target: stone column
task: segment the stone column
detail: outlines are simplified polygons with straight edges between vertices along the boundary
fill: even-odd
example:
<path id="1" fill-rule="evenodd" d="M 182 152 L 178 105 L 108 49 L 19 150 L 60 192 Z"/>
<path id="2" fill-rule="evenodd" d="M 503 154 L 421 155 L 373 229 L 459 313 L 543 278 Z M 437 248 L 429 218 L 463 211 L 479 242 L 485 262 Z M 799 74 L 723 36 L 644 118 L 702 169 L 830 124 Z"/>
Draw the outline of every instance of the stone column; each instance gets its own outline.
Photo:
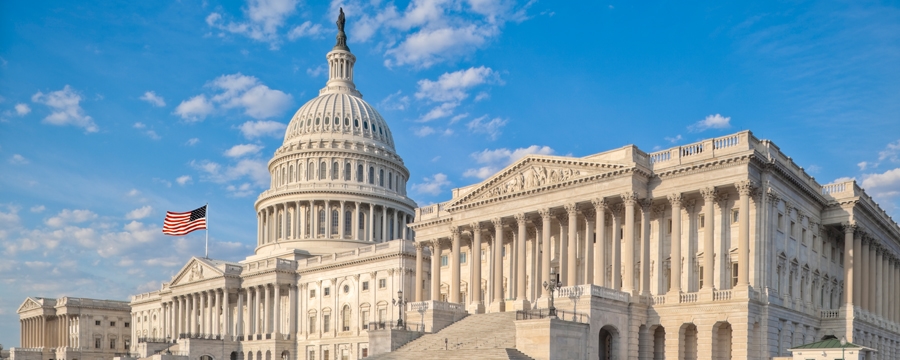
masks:
<path id="1" fill-rule="evenodd" d="M 549 208 L 544 208 L 539 210 L 539 214 L 541 217 L 542 222 L 541 229 L 541 278 L 545 281 L 549 281 L 550 275 L 550 261 L 551 257 L 550 238 L 550 212 Z M 541 297 L 542 303 L 549 302 L 549 298 L 550 294 L 548 289 L 542 286 Z"/>
<path id="2" fill-rule="evenodd" d="M 388 233 L 388 225 L 387 221 L 388 215 L 388 208 L 384 205 L 382 205 L 382 237 L 380 241 L 385 242 L 389 240 Z"/>
<path id="3" fill-rule="evenodd" d="M 583 269 L 582 273 L 584 277 L 583 284 L 593 284 L 594 260 L 594 234 L 593 232 L 595 228 L 595 210 L 592 208 L 582 210 L 582 214 L 585 219 L 584 237 L 585 241 L 585 245 L 583 249 Z"/>
<path id="4" fill-rule="evenodd" d="M 682 273 L 681 236 L 682 234 L 681 229 L 682 221 L 681 217 L 682 213 L 682 205 L 683 199 L 681 193 L 678 193 L 667 196 L 672 208 L 672 223 L 671 236 L 670 259 L 670 286 L 669 291 L 678 297 L 682 291 L 681 279 Z"/>
<path id="5" fill-rule="evenodd" d="M 368 228 L 367 232 L 369 237 L 368 240 L 372 242 L 375 242 L 374 234 L 374 204 L 370 203 L 369 204 L 369 214 L 368 219 L 369 221 Z"/>
<path id="6" fill-rule="evenodd" d="M 210 315 L 211 331 L 211 335 L 220 336 L 222 335 L 221 330 L 221 319 L 219 315 L 220 311 L 219 310 L 221 306 L 221 297 L 220 293 L 217 288 L 213 290 L 211 290 L 214 295 L 215 293 L 215 301 L 214 305 L 210 306 Z"/>
<path id="7" fill-rule="evenodd" d="M 262 334 L 270 334 L 272 328 L 271 324 L 272 320 L 272 301 L 270 301 L 270 293 L 268 285 L 262 285 L 261 288 L 263 292 L 263 303 L 262 307 L 263 311 L 262 328 Z M 326 210 L 326 216 L 330 211 Z M 328 223 L 326 223 L 326 227 L 330 227 Z M 337 292 L 337 289 L 334 290 Z"/>
<path id="8" fill-rule="evenodd" d="M 861 279 L 861 295 L 860 299 L 862 308 L 870 312 L 869 294 L 870 290 L 869 285 L 869 266 L 871 262 L 870 255 L 869 239 L 863 236 L 861 240 L 861 259 L 860 270 L 862 270 Z"/>
<path id="9" fill-rule="evenodd" d="M 404 211 L 403 213 L 401 213 L 400 223 L 401 239 L 406 240 L 407 240 L 407 221 L 408 223 L 407 215 Z"/>
<path id="10" fill-rule="evenodd" d="M 315 200 L 310 200 L 310 208 L 309 206 L 311 224 L 309 224 L 310 232 L 310 238 L 317 238 L 318 234 L 318 230 L 319 220 L 318 221 L 319 213 L 315 206 Z"/>
<path id="11" fill-rule="evenodd" d="M 478 314 L 479 313 L 484 313 L 485 309 L 482 299 L 482 290 L 481 286 L 482 278 L 482 230 L 480 222 L 474 222 L 472 225 L 472 234 L 473 238 L 472 245 L 472 285 L 470 283 L 472 295 L 472 303 L 469 308 L 470 313 Z"/>
<path id="12" fill-rule="evenodd" d="M 874 298 L 874 312 L 879 316 L 884 317 L 882 296 L 884 287 L 883 286 L 883 278 L 888 275 L 883 271 L 884 267 L 884 251 L 880 246 L 875 248 L 876 256 L 874 263 L 875 269 L 875 273 L 880 275 L 878 276 L 874 276 L 875 284 L 872 289 Z"/>
<path id="13" fill-rule="evenodd" d="M 622 204 L 618 204 L 614 210 L 613 220 L 612 255 L 612 259 L 611 288 L 617 290 L 622 290 L 622 278 L 621 274 L 622 262 L 622 253 L 621 249 L 622 237 L 622 232 L 619 231 L 622 226 L 622 216 L 623 208 Z"/>
<path id="14" fill-rule="evenodd" d="M 859 306 L 858 297 L 859 283 L 856 281 L 857 277 L 855 266 L 858 266 L 856 258 L 857 254 L 854 245 L 854 233 L 856 225 L 845 222 L 842 226 L 844 234 L 844 302 L 847 307 L 854 306 Z"/>
<path id="15" fill-rule="evenodd" d="M 345 220 L 346 222 L 345 213 L 345 201 L 341 200 L 340 202 L 339 200 L 340 206 L 339 214 L 338 229 L 338 233 L 339 239 L 344 239 L 346 234 L 345 233 Z"/>
<path id="16" fill-rule="evenodd" d="M 287 204 L 286 203 L 281 205 L 282 209 L 281 233 L 281 237 L 283 240 L 289 238 L 289 229 L 287 225 L 288 223 L 288 217 L 289 217 Z"/>
<path id="17" fill-rule="evenodd" d="M 290 284 L 289 287 L 289 300 L 288 298 L 289 318 L 288 325 L 289 327 L 287 332 L 290 336 L 291 341 L 292 340 L 296 339 L 297 329 L 298 305 L 298 287 L 294 284 Z"/>
<path id="18" fill-rule="evenodd" d="M 739 230 L 738 261 L 738 272 L 737 287 L 743 290 L 749 289 L 750 259 L 750 253 L 749 249 L 750 245 L 750 195 L 753 188 L 751 181 L 747 180 L 737 184 L 739 195 Z"/>
<path id="19" fill-rule="evenodd" d="M 425 246 L 423 242 L 415 242 L 416 254 L 415 283 L 413 287 L 415 292 L 414 295 L 415 301 L 418 302 L 424 301 L 423 290 L 424 290 L 423 283 L 423 250 L 424 246 Z"/>
<path id="20" fill-rule="evenodd" d="M 254 337 L 257 333 L 257 321 L 256 319 L 258 307 L 258 300 L 259 296 L 256 287 L 247 287 L 247 295 L 248 299 L 247 306 L 248 310 L 247 323 L 248 337 Z"/>
<path id="21" fill-rule="evenodd" d="M 642 241 L 641 248 L 641 268 L 640 272 L 641 278 L 641 296 L 650 296 L 650 221 L 652 200 L 646 199 L 640 202 L 642 218 L 642 224 L 641 237 Z"/>
<path id="22" fill-rule="evenodd" d="M 718 194 L 714 187 L 708 187 L 700 191 L 704 199 L 704 251 L 704 264 L 703 285 L 702 290 L 714 291 L 715 252 L 714 235 L 715 226 L 714 215 L 714 203 Z"/>
<path id="23" fill-rule="evenodd" d="M 867 264 L 869 265 L 868 273 L 869 293 L 869 312 L 874 314 L 877 313 L 877 296 L 878 286 L 876 281 L 879 276 L 877 262 L 878 251 L 879 245 L 874 238 L 870 238 L 870 243 L 869 247 L 870 255 L 869 253 L 870 260 Z"/>
<path id="24" fill-rule="evenodd" d="M 622 199 L 625 206 L 625 219 L 623 252 L 624 262 L 624 269 L 622 291 L 633 295 L 637 295 L 634 283 L 634 258 L 635 254 L 634 247 L 635 240 L 634 233 L 635 221 L 634 217 L 635 213 L 634 208 L 637 201 L 637 194 L 633 192 L 622 194 Z"/>
<path id="25" fill-rule="evenodd" d="M 333 229 L 332 230 L 333 217 L 332 210 L 330 206 L 330 200 L 324 200 L 324 206 L 323 204 L 325 215 L 325 227 L 324 231 L 326 239 L 331 239 L 334 234 L 332 233 Z"/>
<path id="26" fill-rule="evenodd" d="M 238 288 L 236 292 L 237 298 L 237 305 L 236 314 L 237 314 L 235 330 L 235 335 L 240 337 L 244 335 L 244 309 L 243 311 L 244 303 L 244 298 L 247 293 Z"/>
<path id="27" fill-rule="evenodd" d="M 432 250 L 431 263 L 432 267 L 431 274 L 431 278 L 432 282 L 431 287 L 431 301 L 440 301 L 441 269 L 440 271 L 441 263 L 441 243 L 440 239 L 435 239 L 431 241 Z"/>
<path id="28" fill-rule="evenodd" d="M 576 204 L 572 203 L 565 206 L 568 219 L 567 232 L 564 249 L 566 250 L 566 269 L 565 286 L 574 286 L 578 284 L 577 277 L 577 251 L 578 247 L 577 240 L 577 209 Z"/>
<path id="29" fill-rule="evenodd" d="M 605 223 L 607 203 L 603 198 L 597 198 L 592 201 L 595 210 L 596 218 L 596 243 L 594 246 L 594 254 L 593 283 L 594 285 L 606 287 L 608 285 L 606 281 L 606 268 L 607 264 L 606 259 L 606 228 Z"/>
<path id="30" fill-rule="evenodd" d="M 517 277 L 515 310 L 525 310 L 531 307 L 526 295 L 526 235 L 527 230 L 526 223 L 526 219 L 524 213 L 520 213 L 515 216 L 518 227 L 516 242 L 516 271 Z"/>
<path id="31" fill-rule="evenodd" d="M 495 235 L 493 242 L 493 247 L 492 251 L 493 257 L 493 263 L 492 261 L 494 275 L 493 282 L 493 301 L 491 305 L 491 312 L 503 312 L 505 308 L 503 292 L 503 261 L 502 252 L 504 239 L 503 238 L 503 223 L 501 218 L 495 218 L 491 221 L 494 227 Z"/>
<path id="32" fill-rule="evenodd" d="M 361 204 L 360 202 L 355 202 L 354 214 L 351 223 L 351 227 L 352 238 L 355 240 L 364 240 L 360 238 L 358 229 L 359 229 L 360 208 Z"/>
<path id="33" fill-rule="evenodd" d="M 450 303 L 460 303 L 460 242 L 460 230 L 458 226 L 451 225 L 449 230 L 451 234 L 451 251 L 449 261 L 451 277 L 448 297 Z"/>
<path id="34" fill-rule="evenodd" d="M 222 317 L 223 339 L 227 340 L 231 340 L 232 333 L 231 328 L 231 319 L 232 315 L 230 307 L 230 296 L 228 288 L 224 287 L 221 289 L 223 300 Z"/>
<path id="35" fill-rule="evenodd" d="M 281 309 L 280 305 L 281 301 L 280 284 L 276 283 L 273 284 L 274 290 L 274 295 L 272 307 L 273 311 L 273 323 L 274 327 L 275 339 L 279 337 L 281 333 Z M 336 294 L 339 289 L 335 289 Z"/>

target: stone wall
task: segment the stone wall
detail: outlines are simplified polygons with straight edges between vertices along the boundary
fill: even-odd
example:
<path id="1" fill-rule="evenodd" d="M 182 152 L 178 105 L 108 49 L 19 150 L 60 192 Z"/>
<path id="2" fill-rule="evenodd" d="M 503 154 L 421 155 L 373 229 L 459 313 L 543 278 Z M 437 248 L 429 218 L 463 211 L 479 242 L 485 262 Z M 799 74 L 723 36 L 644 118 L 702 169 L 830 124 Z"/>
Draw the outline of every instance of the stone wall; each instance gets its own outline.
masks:
<path id="1" fill-rule="evenodd" d="M 516 321 L 516 349 L 537 360 L 576 360 L 588 358 L 588 332 L 589 326 L 585 324 L 548 318 L 543 319 L 527 320 Z"/>

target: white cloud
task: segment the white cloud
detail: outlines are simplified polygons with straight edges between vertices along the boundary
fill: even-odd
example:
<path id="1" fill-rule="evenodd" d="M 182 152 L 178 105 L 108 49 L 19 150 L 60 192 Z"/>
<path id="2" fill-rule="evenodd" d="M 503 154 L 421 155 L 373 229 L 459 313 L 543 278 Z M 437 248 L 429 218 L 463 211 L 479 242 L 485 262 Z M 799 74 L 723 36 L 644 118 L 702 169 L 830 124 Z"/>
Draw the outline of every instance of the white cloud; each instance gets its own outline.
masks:
<path id="1" fill-rule="evenodd" d="M 519 148 L 511 150 L 507 148 L 501 148 L 492 150 L 488 149 L 471 154 L 476 163 L 485 165 L 480 167 L 467 169 L 463 174 L 464 177 L 471 177 L 480 179 L 484 179 L 491 176 L 501 169 L 528 155 L 550 155 L 556 153 L 553 149 L 547 146 L 532 145 L 525 148 Z"/>
<path id="2" fill-rule="evenodd" d="M 163 107 L 166 105 L 164 99 L 160 96 L 159 96 L 153 91 L 146 91 L 140 98 L 140 99 L 149 103 L 154 106 L 159 107 Z"/>
<path id="3" fill-rule="evenodd" d="M 483 133 L 488 135 L 492 140 L 496 140 L 501 133 L 500 129 L 507 124 L 508 120 L 499 118 L 495 118 L 488 121 L 484 121 L 489 117 L 486 115 L 481 117 L 480 117 L 473 120 L 467 124 L 467 128 L 474 133 Z"/>
<path id="4" fill-rule="evenodd" d="M 192 181 L 192 177 L 188 175 L 184 175 L 177 178 L 176 177 L 176 182 L 180 185 L 184 186 Z"/>
<path id="5" fill-rule="evenodd" d="M 856 165 L 858 166 L 860 171 L 862 171 L 866 170 L 869 164 L 865 161 L 861 161 L 863 162 L 860 162 Z"/>
<path id="6" fill-rule="evenodd" d="M 279 122 L 267 120 L 262 120 L 258 121 L 247 121 L 240 126 L 240 131 L 246 138 L 251 139 L 266 136 L 278 138 L 284 136 L 286 125 Z"/>
<path id="7" fill-rule="evenodd" d="M 460 101 L 468 97 L 467 90 L 478 85 L 494 82 L 498 80 L 498 74 L 490 68 L 482 66 L 443 74 L 436 80 L 423 79 L 418 81 L 418 89 L 414 96 L 418 99 L 425 99 L 436 102 Z"/>
<path id="8" fill-rule="evenodd" d="M 189 146 L 191 146 L 195 145 L 201 141 L 197 138 L 191 138 L 185 143 Z"/>
<path id="9" fill-rule="evenodd" d="M 674 144 L 681 140 L 682 140 L 682 136 L 680 134 L 673 137 L 665 137 L 664 139 L 670 143 Z"/>
<path id="10" fill-rule="evenodd" d="M 44 222 L 51 227 L 61 227 L 65 225 L 80 223 L 95 219 L 99 216 L 91 211 L 87 210 L 75 210 L 63 209 L 57 216 L 49 218 Z"/>
<path id="11" fill-rule="evenodd" d="M 292 105 L 292 96 L 279 90 L 274 90 L 263 84 L 255 77 L 236 73 L 220 76 L 207 84 L 206 86 L 220 92 L 207 98 L 206 94 L 201 94 L 184 101 L 176 108 L 175 113 L 179 115 L 184 119 L 190 121 L 199 121 L 215 111 L 216 104 L 222 109 L 242 109 L 245 114 L 255 119 L 263 119 L 281 114 Z"/>
<path id="12" fill-rule="evenodd" d="M 412 185 L 412 190 L 417 193 L 421 194 L 438 195 L 448 186 L 451 184 L 446 175 L 442 173 L 438 173 L 430 177 L 424 178 L 422 183 L 417 183 Z"/>
<path id="13" fill-rule="evenodd" d="M 9 163 L 16 165 L 21 165 L 28 164 L 29 162 L 26 158 L 19 154 L 14 154 L 8 159 Z"/>
<path id="14" fill-rule="evenodd" d="M 14 108 L 16 112 L 17 115 L 22 116 L 26 115 L 31 112 L 31 108 L 26 104 L 22 103 L 17 103 Z"/>
<path id="15" fill-rule="evenodd" d="M 688 128 L 689 131 L 694 132 L 700 132 L 704 131 L 708 129 L 721 129 L 728 128 L 732 125 L 730 123 L 731 117 L 724 117 L 719 114 L 713 114 L 715 115 L 710 115 L 694 124 L 690 125 Z"/>
<path id="16" fill-rule="evenodd" d="M 43 122 L 59 126 L 68 125 L 72 125 L 84 128 L 87 133 L 97 132 L 99 129 L 91 117 L 86 115 L 80 105 L 82 99 L 81 95 L 74 91 L 69 85 L 65 85 L 63 89 L 45 94 L 39 91 L 32 96 L 32 102 L 43 104 L 51 108 L 51 114 L 44 118 Z"/>
<path id="17" fill-rule="evenodd" d="M 418 121 L 421 122 L 426 122 L 446 117 L 452 115 L 454 110 L 458 105 L 458 103 L 452 102 L 447 102 L 435 107 L 427 113 L 420 117 Z"/>
<path id="18" fill-rule="evenodd" d="M 868 193 L 872 194 L 873 197 L 885 199 L 894 197 L 900 195 L 900 168 L 896 168 L 879 174 L 868 174 L 863 177 L 862 186 Z"/>
<path id="19" fill-rule="evenodd" d="M 293 28 L 287 33 L 287 38 L 290 40 L 295 40 L 299 38 L 304 37 L 316 38 L 321 37 L 323 30 L 322 26 L 319 24 L 313 24 L 309 21 L 306 21 L 300 25 Z"/>
<path id="20" fill-rule="evenodd" d="M 309 76 L 314 77 L 314 78 L 326 73 L 327 69 L 327 67 L 323 65 L 319 65 L 318 67 L 314 68 L 307 68 L 306 72 Z"/>
<path id="21" fill-rule="evenodd" d="M 409 96 L 402 95 L 402 91 L 398 90 L 397 92 L 389 95 L 379 103 L 381 109 L 390 110 L 405 110 L 409 104 L 410 100 Z"/>
<path id="22" fill-rule="evenodd" d="M 38 213 L 42 212 L 46 209 L 44 205 L 38 205 L 30 208 L 30 211 L 34 213 Z"/>
<path id="23" fill-rule="evenodd" d="M 126 219 L 133 220 L 141 219 L 145 218 L 151 214 L 153 210 L 152 206 L 147 205 L 140 208 L 135 209 L 131 211 L 126 214 Z"/>
<path id="24" fill-rule="evenodd" d="M 208 101 L 205 95 L 198 95 L 186 100 L 182 101 L 175 109 L 174 113 L 182 117 L 181 118 L 190 122 L 200 121 L 210 114 L 214 111 L 214 107 L 212 103 Z"/>
<path id="25" fill-rule="evenodd" d="M 248 7 L 244 9 L 246 21 L 240 22 L 230 21 L 226 23 L 220 13 L 211 13 L 206 19 L 206 23 L 210 26 L 225 32 L 243 35 L 257 41 L 268 43 L 272 49 L 277 49 L 281 42 L 279 31 L 285 22 L 286 18 L 294 14 L 299 0 L 248 0 Z"/>
<path id="26" fill-rule="evenodd" d="M 247 155 L 257 154 L 263 147 L 259 145 L 253 144 L 240 144 L 232 147 L 224 152 L 225 157 L 226 156 L 235 158 L 240 157 Z"/>
<path id="27" fill-rule="evenodd" d="M 245 197 L 253 195 L 257 193 L 254 189 L 250 183 L 243 183 L 237 186 L 233 185 L 226 186 L 226 190 L 230 192 L 232 196 L 237 197 Z"/>
<path id="28" fill-rule="evenodd" d="M 146 125 L 141 122 L 137 122 L 133 124 L 133 127 L 137 129 L 142 129 L 146 128 Z"/>
<path id="29" fill-rule="evenodd" d="M 133 197 L 139 195 L 140 195 L 140 191 L 136 189 L 132 189 L 125 195 Z"/>
<path id="30" fill-rule="evenodd" d="M 195 162 L 190 163 L 193 167 L 203 172 L 209 180 L 218 183 L 226 183 L 245 178 L 251 179 L 254 184 L 260 187 L 266 187 L 269 185 L 270 175 L 268 170 L 266 161 L 259 159 L 241 159 L 235 165 L 223 166 L 217 163 L 209 161 Z"/>
<path id="31" fill-rule="evenodd" d="M 496 26 L 471 24 L 466 26 L 458 27 L 449 26 L 433 29 L 422 29 L 408 36 L 395 47 L 387 50 L 385 54 L 391 58 L 384 61 L 386 66 L 391 67 L 395 66 L 410 65 L 417 67 L 428 68 L 435 64 L 451 60 L 471 54 L 474 50 L 484 46 L 489 39 L 499 34 L 499 30 Z"/>
<path id="32" fill-rule="evenodd" d="M 888 160 L 895 163 L 900 162 L 900 158 L 897 157 L 900 155 L 900 140 L 888 144 L 885 149 L 879 152 L 878 162 Z"/>
<path id="33" fill-rule="evenodd" d="M 435 131 L 435 129 L 431 127 L 427 126 L 423 126 L 414 130 L 414 134 L 419 137 L 424 137 L 433 134 Z"/>

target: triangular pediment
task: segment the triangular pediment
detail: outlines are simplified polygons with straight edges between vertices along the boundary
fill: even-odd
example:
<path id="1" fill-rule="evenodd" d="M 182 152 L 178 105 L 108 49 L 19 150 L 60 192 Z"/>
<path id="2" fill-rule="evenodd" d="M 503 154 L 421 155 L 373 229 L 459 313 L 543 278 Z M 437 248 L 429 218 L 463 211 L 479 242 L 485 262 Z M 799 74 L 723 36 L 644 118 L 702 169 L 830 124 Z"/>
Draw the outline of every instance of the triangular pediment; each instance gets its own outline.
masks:
<path id="1" fill-rule="evenodd" d="M 210 260 L 201 258 L 193 257 L 179 272 L 173 279 L 170 286 L 176 286 L 206 280 L 223 276 L 223 272 L 214 265 Z"/>
<path id="2" fill-rule="evenodd" d="M 40 308 L 43 306 L 39 301 L 38 299 L 30 297 L 28 297 L 19 307 L 17 311 L 17 313 L 22 313 L 22 312 L 38 308 Z"/>
<path id="3" fill-rule="evenodd" d="M 551 156 L 530 155 L 514 163 L 500 171 L 476 186 L 472 186 L 468 192 L 449 204 L 449 208 L 514 194 L 530 192 L 611 172 L 624 168 L 624 165 L 592 161 L 578 158 Z"/>

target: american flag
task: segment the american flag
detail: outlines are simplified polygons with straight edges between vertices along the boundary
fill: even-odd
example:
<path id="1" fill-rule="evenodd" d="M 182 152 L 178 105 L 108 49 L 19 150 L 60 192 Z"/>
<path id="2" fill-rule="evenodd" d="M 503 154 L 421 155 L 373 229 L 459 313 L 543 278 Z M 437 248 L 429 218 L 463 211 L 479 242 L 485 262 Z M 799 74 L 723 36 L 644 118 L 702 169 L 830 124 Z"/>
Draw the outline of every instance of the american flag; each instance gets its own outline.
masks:
<path id="1" fill-rule="evenodd" d="M 205 204 L 204 206 L 189 212 L 175 212 L 167 211 L 162 232 L 167 235 L 171 235 L 178 236 L 185 235 L 193 231 L 207 229 L 206 224 L 206 215 L 207 207 Z"/>

